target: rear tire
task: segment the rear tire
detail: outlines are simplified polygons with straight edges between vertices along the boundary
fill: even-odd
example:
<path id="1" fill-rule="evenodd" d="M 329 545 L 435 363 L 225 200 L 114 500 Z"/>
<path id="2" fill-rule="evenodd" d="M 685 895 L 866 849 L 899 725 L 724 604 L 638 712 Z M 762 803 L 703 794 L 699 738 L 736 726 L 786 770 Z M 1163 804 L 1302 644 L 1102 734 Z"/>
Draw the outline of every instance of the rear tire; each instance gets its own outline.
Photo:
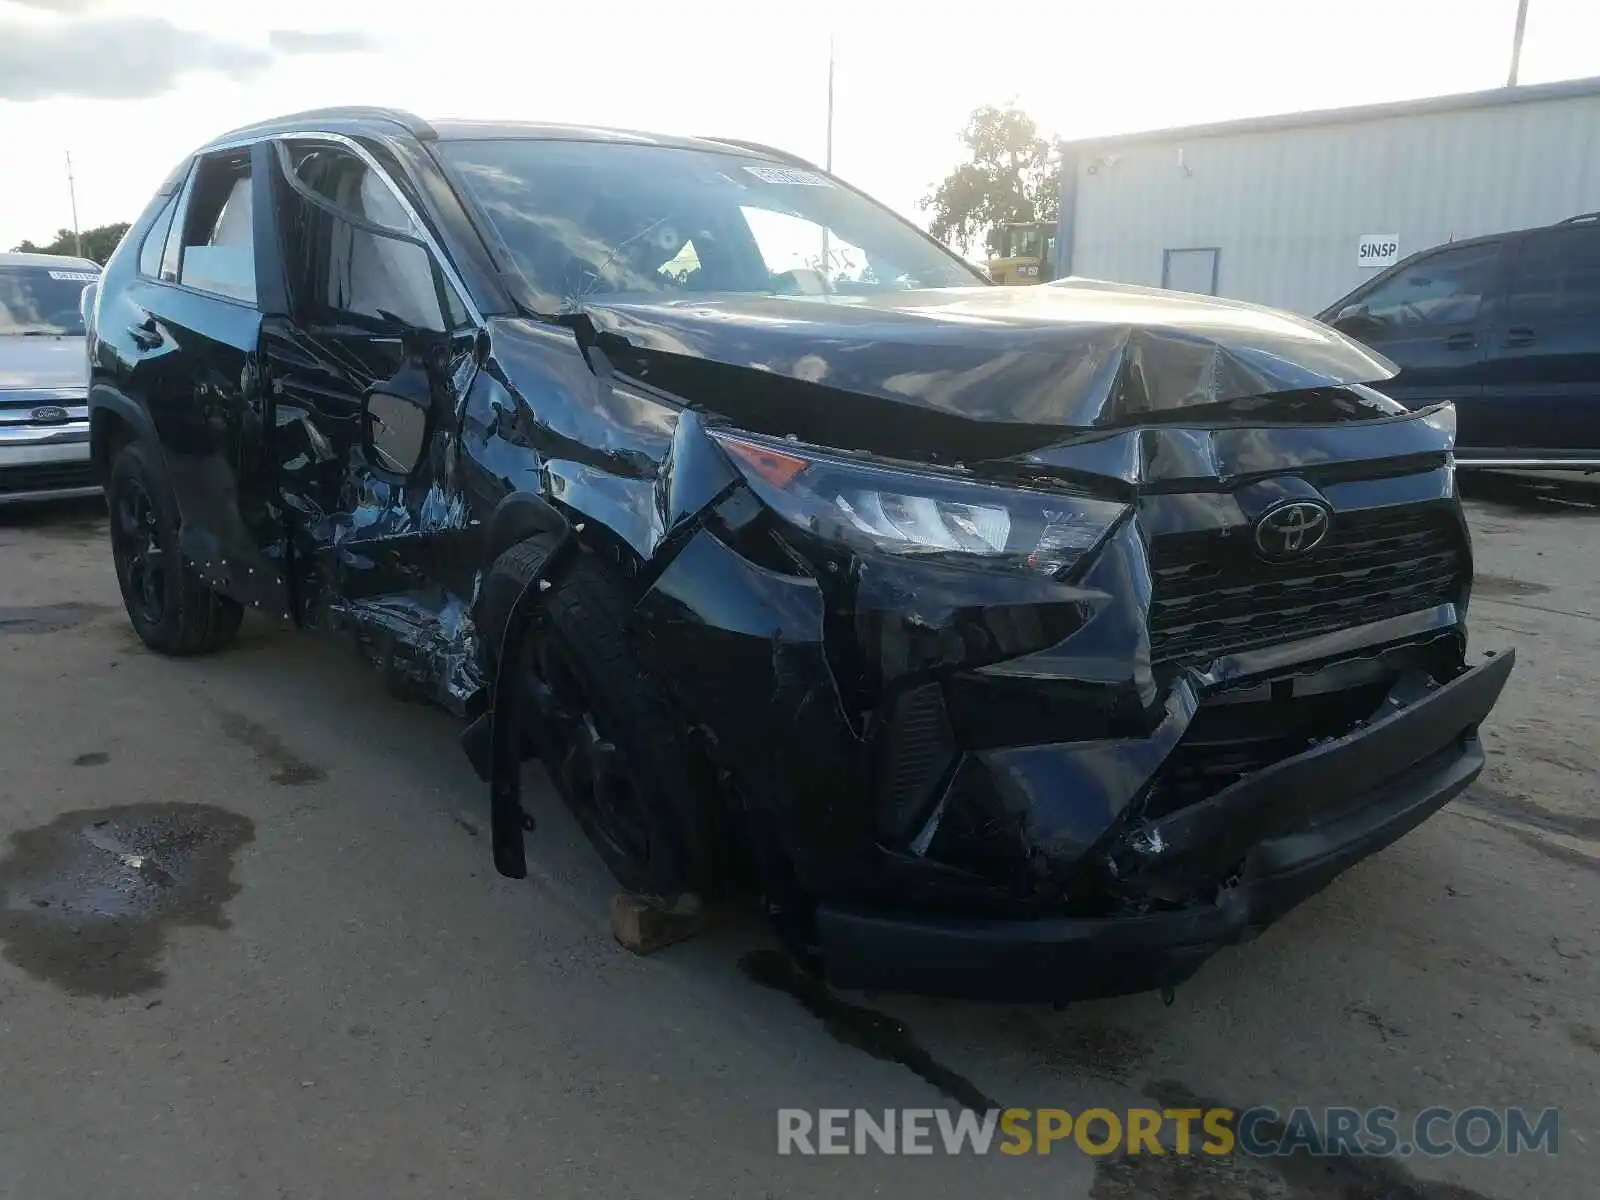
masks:
<path id="1" fill-rule="evenodd" d="M 527 718 L 541 723 L 533 735 L 552 780 L 618 883 L 628 891 L 669 900 L 687 892 L 711 899 L 725 887 L 728 844 L 721 806 L 705 767 L 656 682 L 639 664 L 624 625 L 631 606 L 626 593 L 593 555 L 581 549 L 545 591 L 536 593 L 535 625 L 525 643 L 524 661 L 515 665 Z M 495 610 L 502 615 L 548 555 L 549 544 L 533 538 L 508 549 L 491 567 L 484 594 L 500 601 Z M 484 630 L 496 654 L 504 625 Z M 615 747 L 612 753 L 599 752 L 600 767 L 594 767 L 596 744 Z"/>
<path id="2" fill-rule="evenodd" d="M 238 602 L 209 590 L 182 557 L 176 500 L 164 470 L 148 447 L 134 440 L 120 447 L 114 458 L 106 490 L 113 556 L 120 590 L 133 627 L 143 642 L 158 653 L 174 656 L 192 656 L 217 652 L 233 640 L 242 622 L 243 608 Z"/>

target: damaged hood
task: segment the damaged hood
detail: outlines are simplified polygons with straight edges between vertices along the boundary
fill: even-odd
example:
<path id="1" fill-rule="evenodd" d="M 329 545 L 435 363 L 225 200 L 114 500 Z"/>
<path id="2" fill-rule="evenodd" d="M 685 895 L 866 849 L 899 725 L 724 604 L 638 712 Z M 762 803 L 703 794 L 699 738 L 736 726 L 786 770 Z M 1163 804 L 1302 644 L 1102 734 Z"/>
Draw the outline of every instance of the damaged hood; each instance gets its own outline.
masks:
<path id="1" fill-rule="evenodd" d="M 1073 280 L 1043 287 L 983 287 L 895 292 L 866 296 L 783 296 L 723 293 L 685 299 L 597 301 L 583 309 L 609 351 L 621 351 L 665 387 L 736 419 L 742 416 L 736 380 L 721 371 L 698 371 L 695 363 L 764 373 L 776 382 L 807 385 L 802 396 L 783 386 L 759 388 L 768 407 L 785 391 L 800 401 L 793 414 L 769 413 L 780 424 L 834 391 L 890 403 L 901 421 L 911 409 L 931 418 L 1056 432 L 1135 423 L 1184 409 L 1285 392 L 1381 381 L 1396 374 L 1392 363 L 1319 322 L 1255 305 L 1141 287 Z M 851 405 L 856 418 L 870 417 L 857 400 Z"/>

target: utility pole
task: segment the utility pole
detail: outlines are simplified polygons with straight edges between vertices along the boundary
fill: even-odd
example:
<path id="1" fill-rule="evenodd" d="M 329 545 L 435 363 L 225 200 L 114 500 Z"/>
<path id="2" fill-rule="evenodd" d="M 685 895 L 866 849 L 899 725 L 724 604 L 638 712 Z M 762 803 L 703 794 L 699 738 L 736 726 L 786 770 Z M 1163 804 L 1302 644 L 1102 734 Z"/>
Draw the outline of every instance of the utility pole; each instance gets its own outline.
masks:
<path id="1" fill-rule="evenodd" d="M 1517 86 L 1524 32 L 1529 0 L 1519 0 L 1515 26 L 1511 60 L 1507 87 Z"/>
<path id="2" fill-rule="evenodd" d="M 72 219 L 75 253 L 79 258 L 83 257 L 75 195 L 75 185 L 73 177 L 70 150 L 66 154 L 66 168 Z"/>
<path id="3" fill-rule="evenodd" d="M 834 44 L 834 33 L 830 29 L 828 63 L 826 118 L 825 169 L 831 174 L 833 162 L 834 88 L 835 49 Z M 828 227 L 824 224 L 822 236 L 821 272 L 825 281 L 831 276 L 831 256 L 829 232 Z"/>
<path id="4" fill-rule="evenodd" d="M 825 169 L 832 173 L 833 148 L 835 56 L 835 43 L 834 34 L 830 30 L 827 90 L 827 119 L 825 161 Z M 1527 0 L 1523 0 L 1524 6 Z"/>

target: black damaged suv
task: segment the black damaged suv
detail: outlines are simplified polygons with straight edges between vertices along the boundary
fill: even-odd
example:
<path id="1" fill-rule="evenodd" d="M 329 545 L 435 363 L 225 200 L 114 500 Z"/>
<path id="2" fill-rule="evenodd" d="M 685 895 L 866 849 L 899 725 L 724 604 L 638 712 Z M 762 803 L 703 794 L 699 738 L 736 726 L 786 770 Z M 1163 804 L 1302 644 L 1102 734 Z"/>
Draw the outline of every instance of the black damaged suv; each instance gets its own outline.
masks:
<path id="1" fill-rule="evenodd" d="M 1483 768 L 1477 730 L 1509 677 L 1511 655 L 1465 662 L 1471 551 L 1454 483 L 1450 405 L 1407 411 L 1367 385 L 1392 375 L 1389 363 L 1320 324 L 1243 304 L 1093 283 L 994 288 L 918 230 L 814 165 L 754 144 L 531 125 L 425 122 L 391 110 L 325 110 L 238 130 L 201 149 L 172 173 L 88 295 L 93 459 L 108 490 L 116 571 L 134 628 L 158 652 L 191 655 L 226 645 L 246 611 L 316 634 L 354 639 L 399 689 L 459 712 L 470 759 L 490 786 L 497 867 L 524 872 L 520 763 L 538 757 L 623 886 L 660 899 L 748 886 L 791 946 L 838 983 L 1052 1001 L 1170 985 L 1437 811 Z"/>

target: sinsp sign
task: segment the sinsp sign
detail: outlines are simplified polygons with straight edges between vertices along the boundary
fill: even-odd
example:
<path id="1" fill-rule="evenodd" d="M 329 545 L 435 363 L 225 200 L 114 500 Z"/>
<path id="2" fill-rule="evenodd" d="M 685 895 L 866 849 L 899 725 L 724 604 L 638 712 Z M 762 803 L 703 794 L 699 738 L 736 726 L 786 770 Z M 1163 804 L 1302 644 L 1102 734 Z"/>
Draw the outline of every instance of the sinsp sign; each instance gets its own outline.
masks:
<path id="1" fill-rule="evenodd" d="M 1398 237 L 1394 234 L 1367 234 L 1360 237 L 1358 244 L 1358 266 L 1364 268 L 1379 268 L 1394 265 L 1398 260 Z"/>

